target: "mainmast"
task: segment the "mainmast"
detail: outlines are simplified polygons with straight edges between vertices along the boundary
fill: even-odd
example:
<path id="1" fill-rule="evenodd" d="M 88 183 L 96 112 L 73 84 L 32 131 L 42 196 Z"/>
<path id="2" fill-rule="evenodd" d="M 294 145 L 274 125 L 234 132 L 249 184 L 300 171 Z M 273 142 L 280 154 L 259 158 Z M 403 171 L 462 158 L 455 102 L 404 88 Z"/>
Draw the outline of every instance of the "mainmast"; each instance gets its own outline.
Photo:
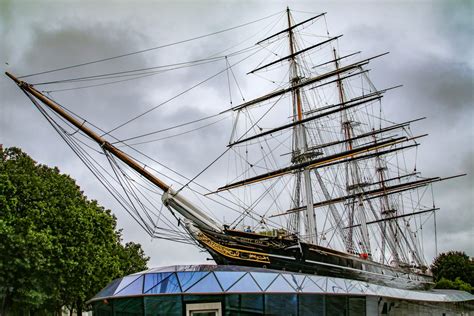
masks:
<path id="1" fill-rule="evenodd" d="M 309 169 L 304 169 L 302 172 L 298 172 L 296 176 L 296 191 L 297 195 L 300 191 L 301 179 L 301 173 L 302 173 L 304 180 L 304 188 L 306 207 L 304 214 L 305 231 L 306 235 L 306 241 L 313 244 L 318 244 L 318 238 L 316 218 L 315 212 L 313 206 L 313 197 L 311 179 L 311 174 Z M 293 88 L 292 93 L 293 116 L 295 121 L 301 121 L 303 118 L 303 114 L 300 88 L 296 88 L 300 83 L 300 79 L 295 54 L 296 50 L 292 28 L 291 16 L 289 8 L 287 8 L 287 14 L 289 38 L 290 56 L 290 83 Z M 300 163 L 308 160 L 308 148 L 304 123 L 294 126 L 292 162 L 295 163 Z M 295 196 L 295 199 L 297 199 L 299 204 L 299 196 Z"/>
<path id="2" fill-rule="evenodd" d="M 348 194 L 353 193 L 360 193 L 357 198 L 352 199 L 352 201 L 347 204 L 349 221 L 349 226 L 353 226 L 355 217 L 357 217 L 360 224 L 361 232 L 361 251 L 371 257 L 371 253 L 369 237 L 367 226 L 367 219 L 364 208 L 364 204 L 362 200 L 363 190 L 362 188 L 363 184 L 361 178 L 359 167 L 357 161 L 352 161 L 345 164 L 346 184 L 346 189 Z M 345 109 L 341 111 L 341 122 L 345 143 L 345 150 L 349 151 L 353 149 L 352 137 L 354 136 L 353 127 L 353 122 L 349 117 L 347 110 Z M 343 82 L 339 73 L 338 72 L 336 81 L 339 95 L 339 101 L 344 104 L 345 98 Z M 353 228 L 350 228 L 347 238 L 349 243 L 347 251 L 354 253 L 355 249 L 354 244 Z M 339 65 L 337 53 L 335 48 L 333 48 L 334 63 L 337 72 L 339 69 Z"/>

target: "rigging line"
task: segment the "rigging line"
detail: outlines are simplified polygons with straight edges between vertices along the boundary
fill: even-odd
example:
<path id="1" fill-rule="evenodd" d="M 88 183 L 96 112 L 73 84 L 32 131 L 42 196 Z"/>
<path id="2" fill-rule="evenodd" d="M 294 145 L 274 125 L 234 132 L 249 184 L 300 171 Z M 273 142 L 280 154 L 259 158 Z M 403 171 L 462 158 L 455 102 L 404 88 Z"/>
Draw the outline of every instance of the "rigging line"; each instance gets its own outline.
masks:
<path id="1" fill-rule="evenodd" d="M 174 238 L 163 237 L 158 235 L 158 233 L 155 233 L 150 237 L 165 240 L 167 240 L 179 243 L 192 245 L 196 246 L 197 245 L 193 242 L 181 240 L 178 240 Z"/>
<path id="2" fill-rule="evenodd" d="M 147 141 L 144 141 L 130 144 L 128 145 L 133 146 L 145 144 L 153 142 L 159 141 L 176 137 L 193 132 L 216 124 L 228 118 L 230 116 L 227 116 L 215 121 L 190 130 L 186 131 L 180 133 L 151 140 Z"/>
<path id="3" fill-rule="evenodd" d="M 236 44 L 216 53 L 209 56 L 212 57 L 221 54 L 222 54 L 231 49 L 240 45 L 241 44 L 246 42 L 253 38 L 259 34 L 264 30 L 270 27 L 270 29 L 262 36 L 266 36 L 280 21 L 285 15 L 285 11 L 281 11 L 281 14 L 279 18 L 274 20 L 276 21 L 275 22 L 271 22 L 257 31 L 257 32 L 243 40 Z M 233 56 L 232 52 L 231 54 L 228 54 L 228 56 Z M 255 45 L 250 46 L 255 48 Z"/>
<path id="4" fill-rule="evenodd" d="M 160 162 L 141 151 L 131 146 L 130 146 L 126 143 L 123 144 L 125 145 L 132 150 L 156 163 L 166 169 L 174 173 L 180 177 L 186 180 L 189 180 L 189 178 L 183 175 L 161 163 Z M 173 179 L 154 168 L 149 166 L 149 168 L 158 173 L 170 179 L 180 185 L 184 185 L 178 181 L 174 180 Z M 211 198 L 207 196 L 206 197 L 212 201 L 230 209 L 236 211 L 236 210 L 227 205 L 223 204 L 223 203 Z M 194 184 L 203 189 L 209 192 L 213 192 L 210 189 L 197 182 L 193 181 Z M 220 195 L 217 195 L 221 198 L 237 206 L 239 206 L 239 205 L 232 201 Z M 203 194 L 194 189 L 190 187 L 189 188 L 190 190 L 196 193 L 203 195 Z M 137 161 L 141 163 L 141 162 L 137 160 Z"/>
<path id="5" fill-rule="evenodd" d="M 61 103 L 53 98 L 50 93 L 46 91 L 45 93 L 49 96 L 48 97 L 52 100 L 59 106 L 64 110 L 75 116 L 77 118 L 81 120 L 85 121 L 95 128 L 100 131 L 105 132 L 105 131 L 91 122 L 82 117 L 61 104 Z M 70 126 L 69 122 L 68 122 L 61 118 L 64 122 L 65 122 Z M 113 137 L 112 134 L 111 137 Z"/>
<path id="6" fill-rule="evenodd" d="M 271 195 L 270 191 L 275 187 L 282 178 L 279 178 L 278 181 L 276 181 L 269 186 L 265 188 L 265 190 L 253 203 L 248 206 L 246 211 L 244 212 L 248 213 L 249 210 L 254 208 L 264 199 L 267 194 L 269 194 Z M 271 205 L 273 205 L 275 203 L 276 199 L 274 197 Z M 256 214 L 262 218 L 264 217 L 266 213 L 262 215 L 258 214 Z M 289 182 L 288 180 L 286 184 Z M 282 186 L 285 187 L 285 185 Z M 244 215 L 244 213 L 241 214 Z"/>
<path id="7" fill-rule="evenodd" d="M 60 129 L 63 132 L 59 134 L 71 148 L 88 167 L 89 167 L 85 160 L 90 161 L 85 157 L 85 153 L 86 154 L 94 161 L 96 165 L 101 166 L 98 162 L 79 146 L 76 144 L 74 144 L 74 140 L 78 141 L 78 139 L 71 137 L 67 131 L 53 120 L 49 114 L 47 114 L 48 118 L 47 118 L 53 126 L 58 132 L 58 134 Z M 91 170 L 92 172 L 99 180 L 100 181 L 100 177 L 102 177 L 103 177 L 105 181 L 105 178 L 96 167 L 93 168 L 97 171 L 95 172 Z M 127 211 L 137 222 L 137 223 L 141 225 L 141 223 L 128 211 L 126 207 L 124 207 Z M 66 140 L 66 138 L 62 136 L 63 133 L 67 138 Z M 104 169 L 105 172 L 111 176 L 108 172 Z M 92 167 L 93 164 L 89 162 L 91 167 Z M 84 159 L 81 158 L 81 155 L 83 155 Z M 72 145 L 73 144 L 76 149 L 73 148 Z M 81 151 L 82 152 L 80 156 L 79 151 Z M 146 224 L 146 222 L 142 220 L 143 223 Z M 108 181 L 106 182 L 110 185 Z M 42 108 L 41 110 L 45 111 Z M 116 191 L 115 188 L 114 191 Z M 54 121 L 54 126 L 53 124 Z"/>
<path id="8" fill-rule="evenodd" d="M 118 171 L 118 166 L 115 162 L 110 156 L 108 152 L 104 150 L 104 152 L 106 155 L 109 161 L 111 167 L 116 176 L 117 179 L 122 187 L 123 190 L 127 198 L 135 211 L 135 212 L 140 219 L 144 224 L 146 226 L 146 230 L 151 236 L 152 230 L 146 223 L 142 217 L 139 213 L 129 194 L 128 190 L 125 187 L 121 180 L 119 179 L 123 178 L 119 176 Z"/>
<path id="9" fill-rule="evenodd" d="M 99 181 L 111 194 L 116 200 L 123 208 L 139 225 L 143 229 L 147 232 L 143 222 L 139 221 L 136 217 L 130 210 L 132 207 L 106 178 L 94 165 L 86 156 L 87 155 L 97 165 L 101 165 L 84 150 L 80 155 L 78 151 L 83 150 L 76 144 L 73 145 L 78 149 L 74 149 L 72 145 L 73 143 L 72 141 L 70 145 L 65 138 L 66 143 L 68 143 L 71 148 L 76 154 L 96 177 Z M 83 156 L 84 158 L 80 157 Z"/>
<path id="10" fill-rule="evenodd" d="M 91 150 L 97 153 L 97 154 L 104 155 L 103 152 L 99 151 L 83 141 L 78 138 L 74 136 L 73 136 L 76 141 L 82 144 L 87 147 Z M 82 135 L 81 133 L 80 135 Z"/>
<path id="11" fill-rule="evenodd" d="M 120 171 L 123 173 L 123 174 L 130 188 L 130 192 L 134 195 L 135 200 L 142 205 L 142 209 L 144 210 L 146 215 L 149 216 L 145 209 L 149 209 L 150 213 L 156 217 L 157 215 L 151 210 L 141 202 L 134 190 L 138 191 L 143 198 L 149 203 L 149 205 L 153 206 L 155 204 L 146 196 L 148 195 L 143 194 L 141 190 L 136 190 L 136 184 L 140 185 L 139 183 L 132 179 L 131 179 L 130 175 L 126 174 L 120 166 L 116 163 Z M 165 217 L 163 219 L 169 221 L 168 226 L 171 227 L 171 226 L 175 228 L 177 233 L 179 234 L 183 234 L 183 232 L 180 232 L 178 227 L 177 227 L 173 224 Z M 133 170 L 132 170 L 137 176 L 142 176 L 137 172 Z M 149 218 L 150 221 L 153 225 L 153 219 Z"/>
<path id="12" fill-rule="evenodd" d="M 109 73 L 88 76 L 71 78 L 46 82 L 32 83 L 34 86 L 66 83 L 87 81 L 102 80 L 126 77 L 136 76 L 150 74 L 159 74 L 170 71 L 175 70 L 203 65 L 215 62 L 225 58 L 225 56 L 220 56 L 212 58 L 202 59 L 187 62 L 183 62 L 172 64 L 156 66 L 124 71 Z M 252 47 L 248 47 L 239 51 L 233 52 L 227 56 L 233 56 L 245 53 L 256 49 L 258 48 Z M 161 70 L 147 71 L 148 70 L 159 69 L 166 68 Z M 133 78 L 129 80 L 136 79 Z"/>
<path id="13" fill-rule="evenodd" d="M 144 199 L 152 205 L 154 204 L 150 202 L 150 200 L 140 191 L 142 190 L 137 190 L 137 186 L 136 187 L 135 182 L 131 177 L 131 176 L 124 171 L 124 170 L 115 159 L 115 157 L 110 157 L 116 167 L 120 172 L 128 189 L 128 192 L 130 192 L 131 196 L 136 200 L 138 204 L 141 208 L 150 222 L 151 223 L 153 223 L 153 219 L 151 217 L 149 213 L 150 213 L 155 216 L 157 216 L 156 215 L 153 210 L 152 210 L 145 206 L 145 204 L 141 201 L 136 192 L 137 191 L 142 195 Z M 152 231 L 151 227 L 147 226 L 149 227 L 151 232 L 153 232 Z"/>
<path id="14" fill-rule="evenodd" d="M 125 210 L 135 221 L 143 229 L 151 236 L 149 231 L 145 228 L 146 222 L 138 220 L 136 216 L 129 210 L 133 208 L 109 182 L 100 172 L 96 167 L 93 167 L 93 163 L 89 162 L 89 163 L 86 162 L 87 158 L 81 158 L 81 154 L 82 155 L 86 154 L 86 151 L 79 155 L 78 151 L 80 147 L 76 145 L 78 149 L 74 149 L 70 143 L 72 149 L 81 159 L 90 170 L 104 186 L 112 195 L 117 201 Z M 96 164 L 98 164 L 96 160 L 88 155 Z M 65 143 L 68 143 L 67 139 Z M 95 169 L 95 173 L 93 170 L 91 169 Z M 136 212 L 135 214 L 140 215 Z M 104 183 L 106 181 L 107 185 Z"/>
<path id="15" fill-rule="evenodd" d="M 146 231 L 141 222 L 140 222 L 129 212 L 127 207 L 120 200 L 103 181 L 109 182 L 105 178 L 101 179 L 102 174 L 100 178 L 93 170 L 93 164 L 84 156 L 84 152 L 80 154 L 79 147 L 75 147 L 71 141 L 71 138 L 67 138 L 67 134 L 65 131 L 61 131 L 62 129 L 50 116 L 26 91 L 22 90 L 32 102 L 39 111 L 46 119 L 71 149 L 83 162 L 86 166 L 97 178 L 101 183 L 114 197 L 117 201 L 135 220 L 142 228 Z M 95 161 L 92 157 L 90 158 Z"/>
<path id="16" fill-rule="evenodd" d="M 188 178 L 171 168 L 161 163 L 149 156 L 139 150 L 134 148 L 135 147 L 130 146 L 122 141 L 123 144 L 137 153 L 147 158 L 156 163 L 162 167 L 168 170 L 182 178 L 188 180 Z M 84 118 L 62 105 L 57 101 L 52 98 L 51 98 L 56 104 L 66 111 L 73 115 L 82 120 L 86 120 Z M 99 127 L 89 121 L 86 122 L 98 130 L 105 133 L 106 131 Z M 155 169 L 152 169 L 156 172 L 174 181 L 179 183 L 179 182 L 164 174 Z M 110 134 L 109 135 L 109 136 L 118 141 L 118 139 L 114 136 Z M 208 189 L 203 186 L 198 184 L 200 186 L 210 192 L 212 191 Z M 135 158 L 133 158 L 142 164 L 144 164 L 144 163 Z"/>
<path id="17" fill-rule="evenodd" d="M 152 161 L 156 163 L 167 170 L 168 170 L 182 178 L 186 180 L 190 179 L 171 168 L 163 164 L 141 151 L 131 146 L 130 147 L 127 143 L 121 142 L 135 152 Z M 222 206 L 234 211 L 238 211 L 230 206 L 208 196 L 204 196 L 208 199 Z M 77 114 L 53 99 L 53 101 L 66 111 L 79 118 L 82 120 L 85 120 L 81 116 Z M 217 193 L 217 196 L 230 203 L 236 206 L 240 206 L 238 204 L 231 200 Z M 150 168 L 154 171 L 164 176 L 181 185 L 183 184 L 178 181 L 174 180 L 170 177 L 151 167 Z M 209 189 L 195 181 L 193 183 L 199 187 L 209 192 L 213 191 Z M 104 130 L 89 121 L 88 122 L 89 124 L 98 130 L 105 132 Z M 203 195 L 193 188 L 189 187 L 190 190 L 194 192 Z M 112 135 L 110 135 L 113 139 L 119 140 Z M 109 192 L 117 199 L 112 192 L 108 189 Z M 137 161 L 143 164 L 144 163 L 138 160 Z M 126 210 L 127 208 L 121 204 Z M 103 186 L 107 188 L 105 184 Z"/>
<path id="18" fill-rule="evenodd" d="M 258 215 L 262 220 L 265 217 L 257 213 L 255 214 L 256 216 L 250 211 L 262 200 L 263 200 L 268 192 L 273 189 L 280 180 L 281 178 L 279 179 L 273 183 L 267 188 L 265 190 L 259 198 L 258 198 L 250 205 L 240 213 L 240 216 L 235 219 L 229 226 L 233 226 L 233 230 L 234 229 L 243 221 L 246 216 L 248 216 L 255 220 Z"/>
<path id="19" fill-rule="evenodd" d="M 132 52 L 114 56 L 100 59 L 92 61 L 86 62 L 64 67 L 54 69 L 31 74 L 20 76 L 18 78 L 25 78 L 45 74 L 64 70 L 98 63 L 102 62 L 116 59 L 147 52 L 176 45 L 185 43 L 211 36 L 215 35 L 250 25 L 275 16 L 281 14 L 282 10 L 278 12 L 253 21 L 248 22 L 232 27 L 222 30 L 191 38 L 179 41 L 158 46 L 150 48 Z"/>
<path id="20" fill-rule="evenodd" d="M 229 73 L 230 64 L 229 64 L 227 56 L 225 57 L 225 61 L 227 69 L 226 73 L 227 79 L 228 89 L 230 105 L 232 107 L 233 102 L 232 101 L 232 94 Z"/>
<path id="21" fill-rule="evenodd" d="M 147 110 L 136 116 L 117 126 L 112 129 L 106 133 L 101 135 L 101 137 L 105 136 L 118 129 L 145 115 L 177 98 L 193 89 L 207 82 L 221 74 L 227 70 L 227 67 L 222 70 L 207 78 L 182 91 L 176 95 Z M 253 53 L 241 59 L 231 66 L 234 66 L 240 63 L 258 53 L 262 49 L 259 49 Z"/>
<path id="22" fill-rule="evenodd" d="M 272 208 L 273 210 L 273 206 L 274 204 L 276 208 L 280 208 L 281 209 L 278 204 L 278 199 L 272 195 L 269 189 L 268 193 L 271 197 L 272 198 L 272 202 L 269 206 L 268 204 L 267 210 L 260 216 L 264 219 Z M 287 188 L 290 181 L 292 180 L 291 177 L 288 177 L 287 181 L 282 186 L 281 190 L 278 191 L 280 192 L 275 192 L 277 196 L 281 196 L 283 193 Z M 273 190 L 273 188 L 270 189 Z"/>
<path id="23" fill-rule="evenodd" d="M 177 194 L 186 187 L 209 168 L 223 156 L 229 151 L 231 147 L 227 147 L 222 153 L 209 164 L 195 176 L 191 179 L 183 186 L 178 190 L 177 190 L 175 194 Z M 239 140 L 243 137 L 261 121 L 269 112 L 280 100 L 281 98 L 281 95 L 269 108 L 245 133 L 239 137 L 238 141 Z"/>
<path id="24" fill-rule="evenodd" d="M 54 84 L 74 82 L 78 81 L 101 80 L 113 78 L 118 78 L 126 76 L 131 76 L 138 75 L 148 70 L 158 69 L 165 68 L 164 70 L 156 70 L 152 72 L 146 72 L 147 74 L 152 73 L 162 72 L 200 65 L 209 63 L 217 61 L 225 57 L 216 57 L 207 59 L 203 59 L 187 62 L 182 62 L 173 64 L 156 66 L 124 71 L 108 73 L 79 77 L 50 81 L 34 83 L 31 84 L 35 86 Z M 178 67 L 170 67 L 172 66 L 180 66 Z"/>
<path id="25" fill-rule="evenodd" d="M 163 72 L 154 72 L 148 74 L 142 75 L 138 75 L 132 78 L 123 79 L 119 80 L 111 81 L 97 84 L 82 86 L 77 87 L 60 89 L 51 90 L 47 90 L 41 91 L 47 93 L 58 92 L 69 91 L 85 89 L 93 87 L 98 87 L 102 86 L 111 85 L 117 83 L 135 80 L 160 74 Z"/>
<path id="26" fill-rule="evenodd" d="M 155 131 L 135 136 L 128 138 L 115 141 L 110 144 L 114 144 L 121 143 L 125 142 L 139 138 L 140 138 L 160 133 L 171 130 L 188 125 L 206 120 L 216 117 L 222 114 L 223 114 L 223 112 L 219 112 L 211 115 L 194 120 L 183 123 L 169 127 Z M 213 124 L 222 120 L 223 119 L 221 119 L 217 121 L 212 123 Z M 181 134 L 177 134 L 176 136 L 180 135 Z M 132 145 L 136 145 L 134 144 L 129 144 Z M 209 125 L 205 125 L 203 126 L 207 126 Z M 225 119 L 226 117 L 222 118 Z"/>
<path id="27" fill-rule="evenodd" d="M 82 141 L 78 138 L 74 137 L 75 140 L 80 143 L 87 147 L 91 150 L 99 154 L 104 155 L 104 153 L 93 148 L 89 145 Z M 137 182 L 129 177 L 128 176 L 128 180 L 134 181 L 137 185 L 141 186 L 144 189 L 154 194 L 158 194 L 161 195 L 160 193 L 149 188 L 142 184 Z M 62 120 L 65 124 L 71 127 L 70 123 L 65 120 L 60 116 L 56 113 L 54 113 L 58 118 Z M 99 167 L 112 178 L 114 177 L 102 166 L 103 165 L 98 164 Z M 86 136 L 81 134 L 80 134 L 82 136 Z M 66 132 L 68 135 L 70 134 Z"/>
<path id="28" fill-rule="evenodd" d="M 190 180 L 189 178 L 177 172 L 163 164 L 146 154 L 133 147 L 129 146 L 125 143 L 123 143 L 127 146 L 132 150 L 138 153 L 154 162 L 168 170 L 176 174 L 182 178 L 186 180 Z M 239 211 L 227 205 L 208 196 L 204 195 L 208 199 L 222 206 L 234 211 Z M 236 206 L 240 206 L 238 204 L 231 200 L 221 195 L 217 194 L 217 196 L 230 203 Z M 208 192 L 214 192 L 210 190 L 210 189 L 195 181 L 193 181 L 194 184 Z M 156 169 L 152 167 L 148 167 L 158 173 L 166 177 L 171 179 L 171 178 L 160 172 Z M 203 194 L 192 188 L 188 186 L 190 190 L 198 194 L 203 195 Z M 180 185 L 184 185 L 180 182 L 172 179 L 175 182 Z"/>
<path id="29" fill-rule="evenodd" d="M 264 164 L 265 163 L 265 159 L 269 156 L 273 154 L 271 151 L 267 153 L 253 163 L 250 163 L 246 158 L 242 156 L 242 154 L 235 150 L 235 147 L 231 147 L 233 148 L 233 152 L 242 159 L 244 162 L 250 166 L 244 169 L 240 174 L 232 179 L 231 182 L 233 182 L 245 175 L 246 173 L 250 171 L 252 167 L 259 167 L 267 171 L 271 170 L 270 168 L 266 167 L 261 167 L 257 165 L 264 160 Z M 275 136 L 274 139 L 280 143 L 273 149 L 275 150 L 284 145 L 287 140 L 292 137 L 291 133 L 290 135 L 281 141 L 278 141 L 278 140 Z M 270 147 L 267 142 L 267 144 L 266 145 Z"/>
<path id="30" fill-rule="evenodd" d="M 233 78 L 239 91 L 241 97 L 243 101 L 244 102 L 245 102 L 245 98 L 242 91 L 240 86 L 236 78 L 235 73 L 234 73 L 232 68 L 233 68 L 229 63 L 229 68 L 231 72 Z M 230 81 L 229 84 L 230 86 Z"/>

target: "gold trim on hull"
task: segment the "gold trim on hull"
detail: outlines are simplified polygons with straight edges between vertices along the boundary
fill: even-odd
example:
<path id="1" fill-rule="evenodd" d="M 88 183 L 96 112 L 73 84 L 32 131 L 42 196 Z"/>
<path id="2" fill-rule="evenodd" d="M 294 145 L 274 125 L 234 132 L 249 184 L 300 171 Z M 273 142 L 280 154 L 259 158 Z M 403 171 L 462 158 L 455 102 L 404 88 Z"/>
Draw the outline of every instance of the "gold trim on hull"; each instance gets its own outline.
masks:
<path id="1" fill-rule="evenodd" d="M 198 240 L 216 252 L 226 257 L 228 257 L 241 260 L 257 262 L 262 263 L 269 264 L 270 262 L 269 256 L 263 253 L 249 251 L 232 248 L 227 247 L 217 243 L 212 240 L 203 233 L 199 233 L 197 236 Z"/>

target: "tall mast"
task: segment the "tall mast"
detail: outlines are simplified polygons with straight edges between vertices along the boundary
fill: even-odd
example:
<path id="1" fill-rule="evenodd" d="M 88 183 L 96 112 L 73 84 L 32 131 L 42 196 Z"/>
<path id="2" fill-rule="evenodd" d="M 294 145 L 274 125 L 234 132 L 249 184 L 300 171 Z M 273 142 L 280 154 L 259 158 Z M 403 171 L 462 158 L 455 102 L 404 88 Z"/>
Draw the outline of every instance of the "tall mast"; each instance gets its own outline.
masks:
<path id="1" fill-rule="evenodd" d="M 306 241 L 313 244 L 318 244 L 318 237 L 316 219 L 313 203 L 313 199 L 310 170 L 306 169 L 302 172 L 304 181 L 304 190 L 306 205 L 306 209 L 304 213 L 304 217 Z M 301 162 L 307 160 L 306 155 L 308 149 L 304 124 L 300 124 L 294 127 L 294 144 L 292 161 L 295 163 Z M 297 86 L 300 82 L 295 54 L 296 49 L 293 34 L 290 10 L 287 7 L 287 16 L 289 35 L 290 61 L 290 83 L 292 87 Z M 302 101 L 300 88 L 295 88 L 292 93 L 292 99 L 294 118 L 297 122 L 303 119 Z M 300 191 L 299 186 L 301 183 L 300 178 L 302 173 L 298 172 L 297 175 L 297 186 L 296 193 Z M 294 197 L 299 200 L 299 196 Z"/>
<path id="2" fill-rule="evenodd" d="M 363 253 L 371 255 L 369 236 L 367 226 L 367 219 L 364 208 L 364 203 L 362 199 L 363 190 L 361 187 L 362 183 L 359 169 L 357 161 L 353 161 L 346 164 L 346 189 L 349 193 L 354 192 L 361 193 L 357 199 L 355 198 L 348 204 L 349 212 L 348 211 L 350 229 L 347 238 L 349 243 L 348 252 L 355 252 L 353 230 L 352 226 L 354 218 L 357 217 L 360 224 L 361 236 L 361 249 Z M 341 122 L 347 151 L 353 149 L 352 138 L 354 134 L 352 126 L 353 123 L 350 119 L 346 110 L 341 111 Z M 344 103 L 345 99 L 343 83 L 339 73 L 337 75 L 337 84 L 340 102 Z M 334 60 L 336 71 L 339 70 L 339 64 L 335 47 L 333 49 Z"/>

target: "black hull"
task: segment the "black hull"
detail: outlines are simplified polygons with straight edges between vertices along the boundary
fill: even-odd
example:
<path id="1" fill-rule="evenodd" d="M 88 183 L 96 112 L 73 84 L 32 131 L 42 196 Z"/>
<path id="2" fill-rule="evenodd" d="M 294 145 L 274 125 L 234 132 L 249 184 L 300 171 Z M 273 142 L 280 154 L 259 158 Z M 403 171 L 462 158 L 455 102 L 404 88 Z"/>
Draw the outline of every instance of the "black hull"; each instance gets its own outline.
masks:
<path id="1" fill-rule="evenodd" d="M 385 265 L 345 253 L 322 247 L 299 242 L 293 239 L 261 236 L 257 234 L 234 231 L 228 231 L 224 233 L 206 232 L 198 232 L 195 237 L 200 243 L 211 255 L 217 264 L 224 265 L 234 265 L 260 267 L 279 270 L 358 280 L 381 285 L 403 289 L 430 289 L 434 284 L 431 276 L 416 272 L 408 268 L 398 268 Z"/>

